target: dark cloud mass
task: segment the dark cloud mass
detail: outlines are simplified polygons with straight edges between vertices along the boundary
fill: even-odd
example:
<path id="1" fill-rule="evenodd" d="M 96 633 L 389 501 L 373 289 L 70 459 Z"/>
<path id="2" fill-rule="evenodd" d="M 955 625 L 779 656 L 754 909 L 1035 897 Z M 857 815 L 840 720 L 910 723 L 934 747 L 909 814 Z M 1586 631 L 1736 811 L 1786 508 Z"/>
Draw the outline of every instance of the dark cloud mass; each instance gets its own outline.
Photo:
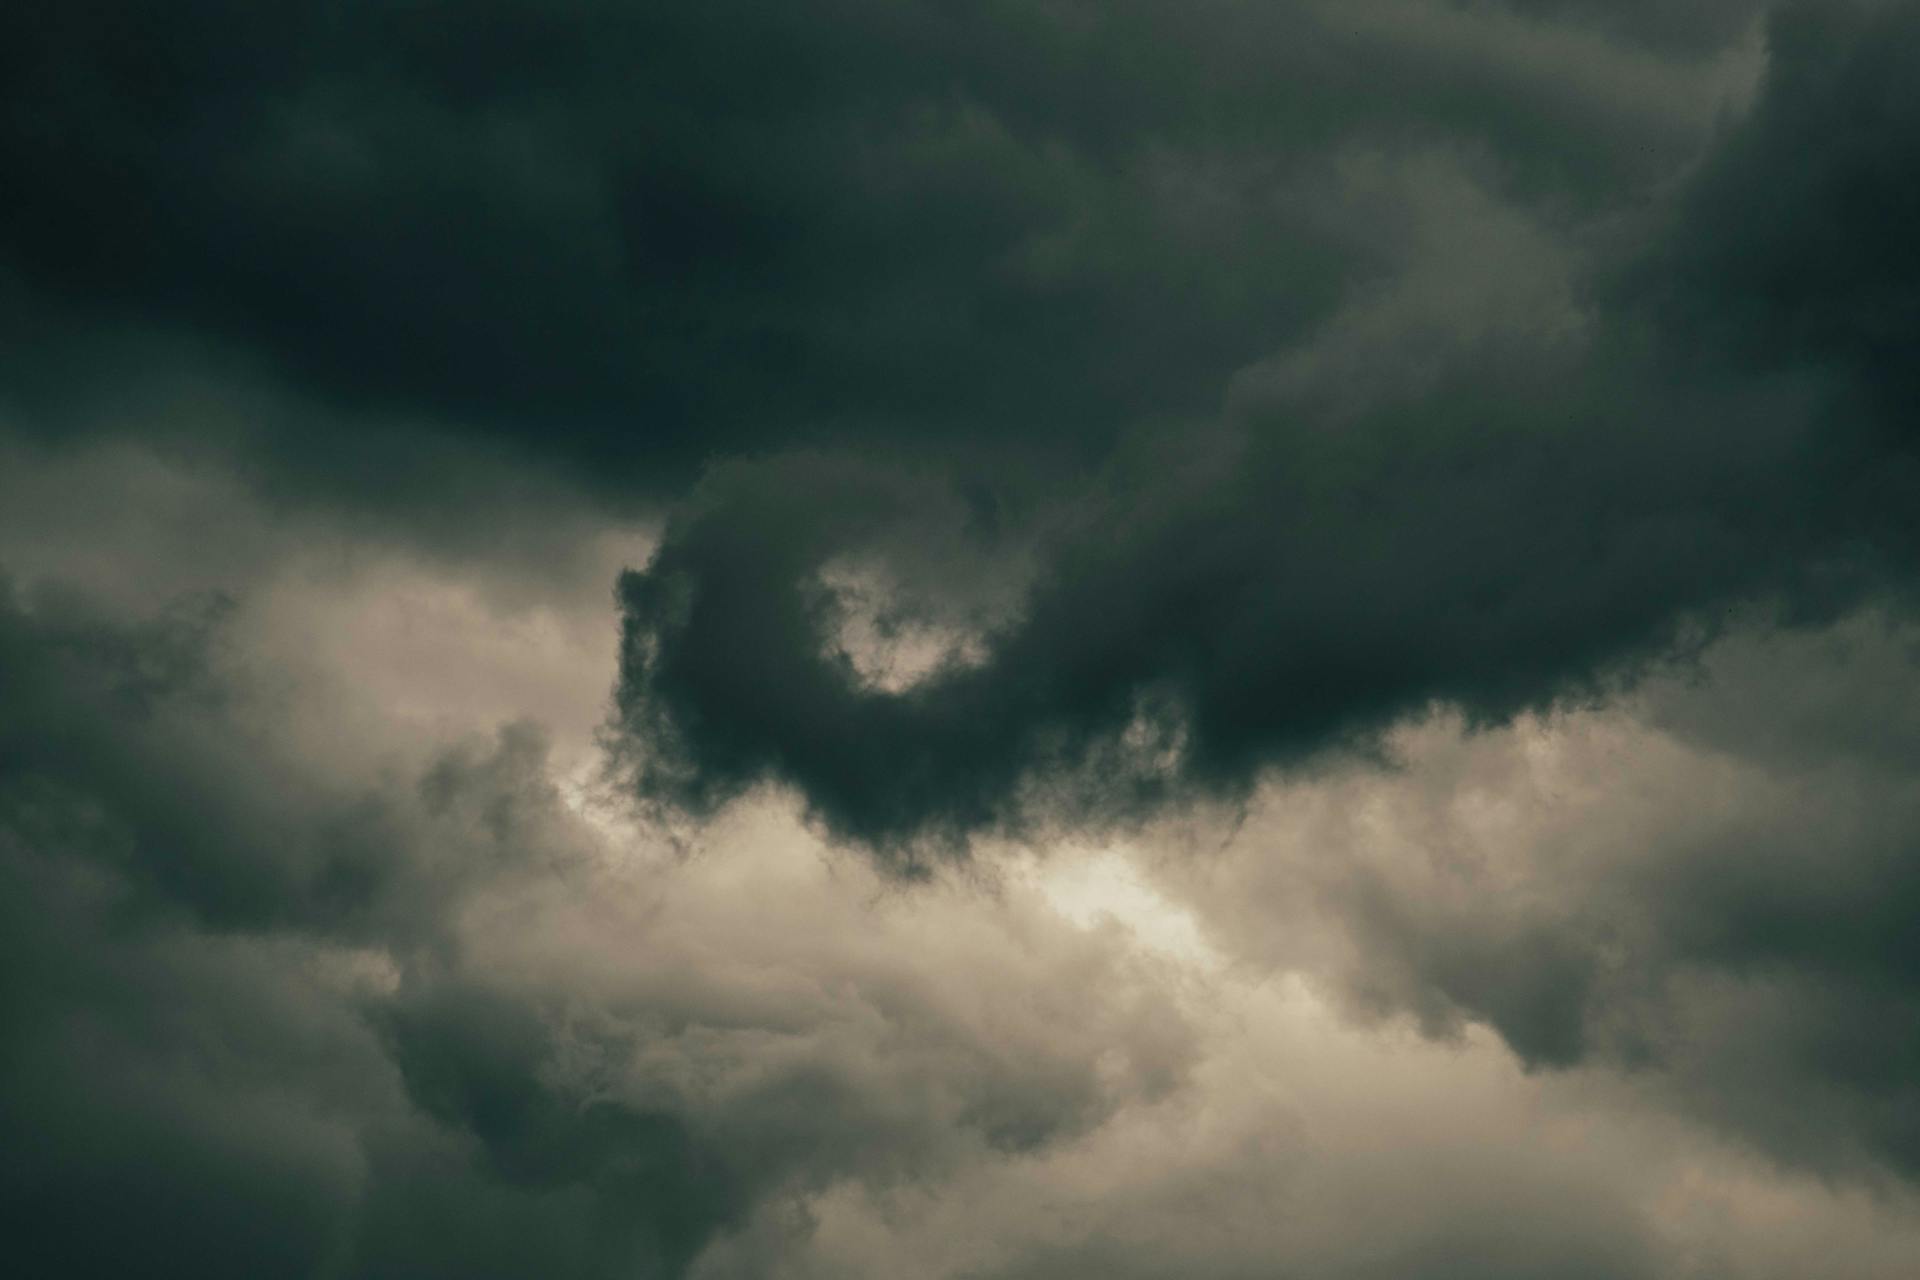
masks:
<path id="1" fill-rule="evenodd" d="M 912 483 L 876 474 L 871 463 L 783 458 L 711 474 L 649 568 L 624 583 L 623 712 L 650 749 L 643 789 L 706 805 L 769 775 L 794 782 L 833 832 L 882 845 L 1018 821 L 1025 779 L 1086 761 L 1146 728 L 1178 748 L 1130 788 L 1247 786 L 1258 766 L 1366 735 L 1435 699 L 1491 721 L 1555 700 L 1706 627 L 1726 605 L 1761 599 L 1790 617 L 1820 617 L 1865 595 L 1904 594 L 1920 497 L 1904 383 L 1910 305 L 1920 286 L 1902 238 L 1914 196 L 1899 157 L 1920 138 L 1920 119 L 1903 119 L 1912 12 L 1794 9 L 1778 17 L 1758 103 L 1706 156 L 1647 232 L 1652 242 L 1583 258 L 1562 247 L 1525 205 L 1504 204 L 1443 161 L 1392 178 L 1416 206 L 1405 277 L 1361 292 L 1314 337 L 1235 376 L 1224 422 L 1154 439 L 1058 497 L 1041 520 L 1039 567 L 1020 610 L 989 636 L 984 662 L 938 671 L 904 697 L 862 688 L 826 637 L 834 605 L 814 579 L 828 558 L 860 551 Z"/>
<path id="2" fill-rule="evenodd" d="M 10 380 L 61 410 L 67 379 L 139 367 L 140 334 L 179 334 L 250 355 L 309 395 L 347 408 L 378 450 L 383 412 L 422 415 L 526 444 L 534 455 L 651 489 L 716 453 L 851 436 L 867 445 L 1078 452 L 1143 415 L 1209 407 L 1230 371 L 1298 334 L 1381 254 L 1315 198 L 1316 170 L 1344 145 L 1447 145 L 1495 152 L 1506 182 L 1584 210 L 1686 156 L 1711 107 L 1663 55 L 1440 8 L 1140 4 L 1105 10 L 1050 4 L 780 6 L 746 2 L 703 5 L 182 5 L 12 6 L 5 23 L 4 157 L 12 182 L 0 242 L 16 291 Z M 263 447 L 296 463 L 315 445 L 269 431 Z M 1616 72 L 1653 82 L 1654 106 L 1608 78 Z"/>
<path id="3" fill-rule="evenodd" d="M 1561 1276 L 1614 1280 L 1905 1280 L 1920 1249 L 1919 379 L 1920 5 L 1900 0 L 1136 0 L 242 3 L 24 0 L 0 7 L 0 1259 L 7 1274 L 733 1280 Z"/>

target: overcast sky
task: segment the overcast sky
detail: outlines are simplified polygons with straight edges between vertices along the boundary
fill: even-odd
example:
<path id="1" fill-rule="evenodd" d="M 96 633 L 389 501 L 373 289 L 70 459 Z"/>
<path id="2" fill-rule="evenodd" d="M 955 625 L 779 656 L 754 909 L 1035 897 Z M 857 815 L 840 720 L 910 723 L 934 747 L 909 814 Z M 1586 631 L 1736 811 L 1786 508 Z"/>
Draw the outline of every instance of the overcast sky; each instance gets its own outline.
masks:
<path id="1" fill-rule="evenodd" d="M 1920 4 L 1901 0 L 703 0 L 177 0 L 0 4 L 0 1264 L 19 1276 L 791 1280 L 1910 1280 L 1920 1247 Z"/>

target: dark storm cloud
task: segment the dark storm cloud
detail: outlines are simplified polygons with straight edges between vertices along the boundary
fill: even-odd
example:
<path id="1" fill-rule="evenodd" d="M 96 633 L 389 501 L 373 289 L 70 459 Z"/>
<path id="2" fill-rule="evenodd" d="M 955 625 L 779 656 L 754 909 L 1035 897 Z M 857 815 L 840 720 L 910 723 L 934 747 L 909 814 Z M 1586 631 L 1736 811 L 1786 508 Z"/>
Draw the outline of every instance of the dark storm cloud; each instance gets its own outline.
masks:
<path id="1" fill-rule="evenodd" d="M 1545 19 L 1589 24 L 1653 46 L 1697 50 L 1721 47 L 1740 38 L 1770 6 L 1766 0 L 1702 0 L 1694 4 L 1674 5 L 1652 0 L 1494 0 L 1500 4 L 1522 14 Z"/>
<path id="2" fill-rule="evenodd" d="M 1920 498 L 1905 405 L 1871 393 L 1890 360 L 1902 296 L 1917 285 L 1903 251 L 1875 254 L 1882 227 L 1904 226 L 1905 64 L 1876 52 L 1830 70 L 1831 50 L 1904 47 L 1914 10 L 1813 6 L 1780 17 L 1759 106 L 1706 159 L 1700 180 L 1654 222 L 1652 246 L 1583 260 L 1556 234 L 1448 158 L 1386 166 L 1407 207 L 1405 262 L 1302 342 L 1236 376 L 1224 425 L 1140 436 L 1095 480 L 1059 496 L 1032 523 L 1041 550 L 1022 609 L 985 636 L 983 661 L 950 664 L 901 695 L 864 687 L 830 641 L 836 601 L 816 573 L 829 557 L 859 553 L 881 513 L 917 501 L 870 463 L 780 457 L 715 472 L 673 525 L 652 565 L 626 580 L 622 708 L 636 739 L 643 792 L 703 807 L 768 777 L 793 782 L 831 831 L 885 847 L 1019 821 L 1034 781 L 1086 766 L 1110 779 L 1097 804 L 1188 788 L 1240 790 L 1263 765 L 1366 738 L 1395 717 L 1441 699 L 1486 722 L 1567 696 L 1711 627 L 1725 605 L 1760 598 L 1787 618 L 1817 619 L 1866 592 L 1905 589 Z M 1780 317 L 1835 317 L 1806 341 L 1736 354 L 1681 315 L 1747 310 L 1771 333 Z M 1848 102 L 1882 102 L 1867 133 L 1825 150 L 1805 180 L 1783 157 Z M 1784 183 L 1810 210 L 1747 217 Z M 1846 258 L 1825 274 L 1802 259 L 1828 241 Z"/>
<path id="3" fill-rule="evenodd" d="M 4 157 L 19 190 L 0 223 L 12 291 L 14 428 L 57 438 L 89 426 L 247 456 L 266 490 L 414 509 L 501 501 L 472 475 L 522 462 L 628 501 L 677 488 L 697 461 L 802 441 L 857 449 L 851 485 L 775 454 L 764 486 L 722 465 L 654 572 L 699 584 L 683 632 L 649 610 L 681 588 L 632 589 L 632 628 L 656 663 L 628 671 L 628 714 L 655 742 L 648 788 L 682 802 L 709 803 L 768 775 L 798 780 L 836 831 L 883 842 L 1003 820 L 1015 791 L 1061 767 L 1118 775 L 1101 800 L 1124 809 L 1194 781 L 1237 786 L 1258 764 L 1356 732 L 1427 696 L 1463 696 L 1497 716 L 1657 629 L 1710 578 L 1733 590 L 1773 556 L 1782 496 L 1731 485 L 1722 507 L 1628 491 L 1682 417 L 1747 415 L 1767 387 L 1676 406 L 1607 332 L 1583 358 L 1509 328 L 1432 352 L 1379 334 L 1314 371 L 1240 385 L 1276 351 L 1311 350 L 1362 301 L 1458 246 L 1418 242 L 1423 218 L 1510 219 L 1551 246 L 1513 256 L 1487 245 L 1481 271 L 1503 280 L 1567 271 L 1556 236 L 1633 208 L 1692 158 L 1738 81 L 1738 57 L 1574 8 L 1380 3 L 1339 5 L 921 6 L 373 6 L 25 8 L 8 18 Z M 889 503 L 881 458 L 917 471 L 952 463 L 987 556 L 1037 519 L 1047 529 L 1028 617 L 996 613 L 986 666 L 893 701 L 860 692 L 817 656 L 826 606 L 795 597 L 825 556 L 864 549 L 832 502 Z M 1233 422 L 1172 464 L 1145 451 L 1080 484 L 1081 467 L 1147 424 L 1210 417 L 1226 392 Z M 1297 399 L 1431 358 L 1462 367 L 1338 425 Z M 1382 619 L 1398 592 L 1427 615 L 1507 592 L 1515 617 L 1450 623 L 1427 652 Z M 1494 211 L 1400 212 L 1432 197 L 1424 167 L 1463 174 Z M 1382 519 L 1405 520 L 1409 556 L 1375 546 L 1353 567 L 1309 549 L 1368 542 Z M 1624 551 L 1585 532 L 1620 505 L 1651 511 Z M 1586 571 L 1609 580 L 1564 608 L 1555 586 Z M 1766 537 L 1722 529 L 1753 505 Z M 1767 424 L 1759 460 L 1795 454 Z"/>
<path id="4" fill-rule="evenodd" d="M 331 422 L 254 427 L 279 470 L 323 479 L 331 465 L 375 486 L 426 420 L 615 487 L 661 492 L 704 458 L 798 439 L 1016 456 L 1074 455 L 1145 415 L 1209 407 L 1226 375 L 1327 311 L 1349 275 L 1378 269 L 1379 252 L 1314 199 L 1325 157 L 1346 145 L 1431 143 L 1492 153 L 1516 190 L 1580 210 L 1605 205 L 1686 157 L 1712 116 L 1712 79 L 1687 60 L 1486 10 L 1414 5 L 1141 4 L 1102 9 L 1050 4 L 793 6 L 736 0 L 721 4 L 14 5 L 0 22 L 0 153 L 11 191 L 0 224 L 13 395 L 63 430 L 74 427 L 86 383 L 151 380 L 185 362 L 244 361 L 337 412 Z"/>
<path id="5" fill-rule="evenodd" d="M 1771 86 L 1748 121 L 1719 148 L 1700 176 L 1682 232 L 1654 261 L 1675 292 L 1673 323 L 1735 361 L 1829 365 L 1862 379 L 1909 440 L 1913 430 L 1913 336 L 1920 327 L 1920 248 L 1908 232 L 1920 209 L 1920 90 L 1908 73 L 1920 51 L 1920 8 L 1904 4 L 1791 5 L 1776 16 L 1771 29 Z"/>

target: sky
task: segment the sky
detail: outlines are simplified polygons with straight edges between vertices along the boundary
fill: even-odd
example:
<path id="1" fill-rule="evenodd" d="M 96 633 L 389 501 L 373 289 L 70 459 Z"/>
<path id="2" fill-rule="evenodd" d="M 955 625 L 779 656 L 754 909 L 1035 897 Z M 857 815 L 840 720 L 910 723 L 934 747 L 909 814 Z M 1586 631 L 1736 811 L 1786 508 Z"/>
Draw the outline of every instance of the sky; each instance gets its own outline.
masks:
<path id="1" fill-rule="evenodd" d="M 174 0 L 0 5 L 0 1233 L 6 1272 L 30 1276 L 720 1280 L 1800 1280 L 1907 1280 L 1920 1253 L 1920 606 L 1920 4 L 1902 0 L 705 0 Z"/>

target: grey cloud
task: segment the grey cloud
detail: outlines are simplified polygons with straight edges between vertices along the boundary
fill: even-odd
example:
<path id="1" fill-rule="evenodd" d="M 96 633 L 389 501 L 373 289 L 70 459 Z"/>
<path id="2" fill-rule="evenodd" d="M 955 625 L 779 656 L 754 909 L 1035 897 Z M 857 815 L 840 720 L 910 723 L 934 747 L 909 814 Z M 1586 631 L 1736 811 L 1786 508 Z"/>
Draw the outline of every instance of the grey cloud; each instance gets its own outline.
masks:
<path id="1" fill-rule="evenodd" d="M 188 599 L 152 622 L 121 623 L 56 585 L 43 585 L 26 601 L 10 589 L 0 605 L 0 641 L 7 649 L 0 755 L 10 813 L 23 829 L 54 843 L 62 859 L 85 858 L 143 888 L 130 907 L 159 903 L 225 928 L 395 929 L 493 857 L 510 857 L 521 839 L 551 840 L 540 733 L 528 725 L 508 731 L 498 754 L 483 761 L 452 752 L 424 779 L 417 797 L 400 788 L 359 792 L 316 774 L 279 742 L 272 693 L 253 691 L 221 645 L 223 598 Z M 446 840 L 422 841 L 421 814 L 459 826 L 474 843 L 455 857 Z"/>
<path id="2" fill-rule="evenodd" d="M 1131 964 L 1115 939 L 1081 939 L 1023 906 L 939 936 L 926 961 L 901 963 L 898 950 L 939 900 L 902 900 L 892 915 L 813 877 L 747 901 L 668 858 L 623 871 L 593 828 L 561 801 L 538 730 L 511 724 L 494 741 L 444 747 L 419 770 L 368 782 L 359 761 L 302 755 L 291 731 L 260 739 L 253 715 L 312 716 L 325 689 L 266 695 L 246 687 L 217 648 L 226 624 L 195 609 L 154 623 L 122 623 L 52 589 L 7 602 L 6 750 L 0 753 L 0 871 L 6 882 L 2 1160 L 10 1253 L 22 1265 L 69 1274 L 191 1274 L 672 1276 L 759 1204 L 843 1181 L 929 1178 L 969 1151 L 1019 1157 L 1097 1125 L 1120 1104 L 1175 1088 L 1187 1067 L 1182 1018 L 1156 974 Z M 778 833 L 765 865 L 808 864 L 801 840 Z"/>
<path id="3" fill-rule="evenodd" d="M 1282 786 L 1259 802 L 1229 859 L 1168 874 L 1193 885 L 1237 953 L 1327 977 L 1355 1009 L 1379 1016 L 1409 1015 L 1431 1035 L 1456 1034 L 1465 1021 L 1489 1024 L 1533 1067 L 1566 1070 L 1600 1063 L 1787 1162 L 1856 1178 L 1916 1176 L 1912 1047 L 1920 999 L 1911 923 L 1920 904 L 1909 697 L 1914 657 L 1912 625 L 1869 614 L 1805 636 L 1744 631 L 1708 651 L 1698 671 L 1659 677 L 1633 703 L 1530 720 L 1497 735 L 1462 736 L 1457 721 L 1400 731 L 1393 772 L 1358 766 Z M 1837 737 L 1816 712 L 1837 724 L 1874 727 Z"/>
<path id="4" fill-rule="evenodd" d="M 1877 1280 L 1901 1274 L 1912 1195 L 1892 1187 L 1861 1194 L 1736 1156 L 1686 1120 L 1572 1075 L 1525 1077 L 1492 1037 L 1475 1031 L 1448 1045 L 1345 1027 L 1300 986 L 1227 980 L 1209 988 L 1218 1005 L 1197 1027 L 1203 1060 L 1194 1085 L 1153 1106 L 1127 1108 L 1098 1130 L 1022 1162 L 981 1162 L 924 1191 L 865 1192 L 849 1188 L 817 1198 L 804 1222 L 768 1213 L 701 1259 L 700 1280 L 937 1274 L 1022 1277 L 1080 1274 L 1242 1276 L 1302 1274 L 1334 1277 L 1567 1274 L 1603 1277 L 1692 1275 L 1795 1276 L 1808 1267 Z"/>

